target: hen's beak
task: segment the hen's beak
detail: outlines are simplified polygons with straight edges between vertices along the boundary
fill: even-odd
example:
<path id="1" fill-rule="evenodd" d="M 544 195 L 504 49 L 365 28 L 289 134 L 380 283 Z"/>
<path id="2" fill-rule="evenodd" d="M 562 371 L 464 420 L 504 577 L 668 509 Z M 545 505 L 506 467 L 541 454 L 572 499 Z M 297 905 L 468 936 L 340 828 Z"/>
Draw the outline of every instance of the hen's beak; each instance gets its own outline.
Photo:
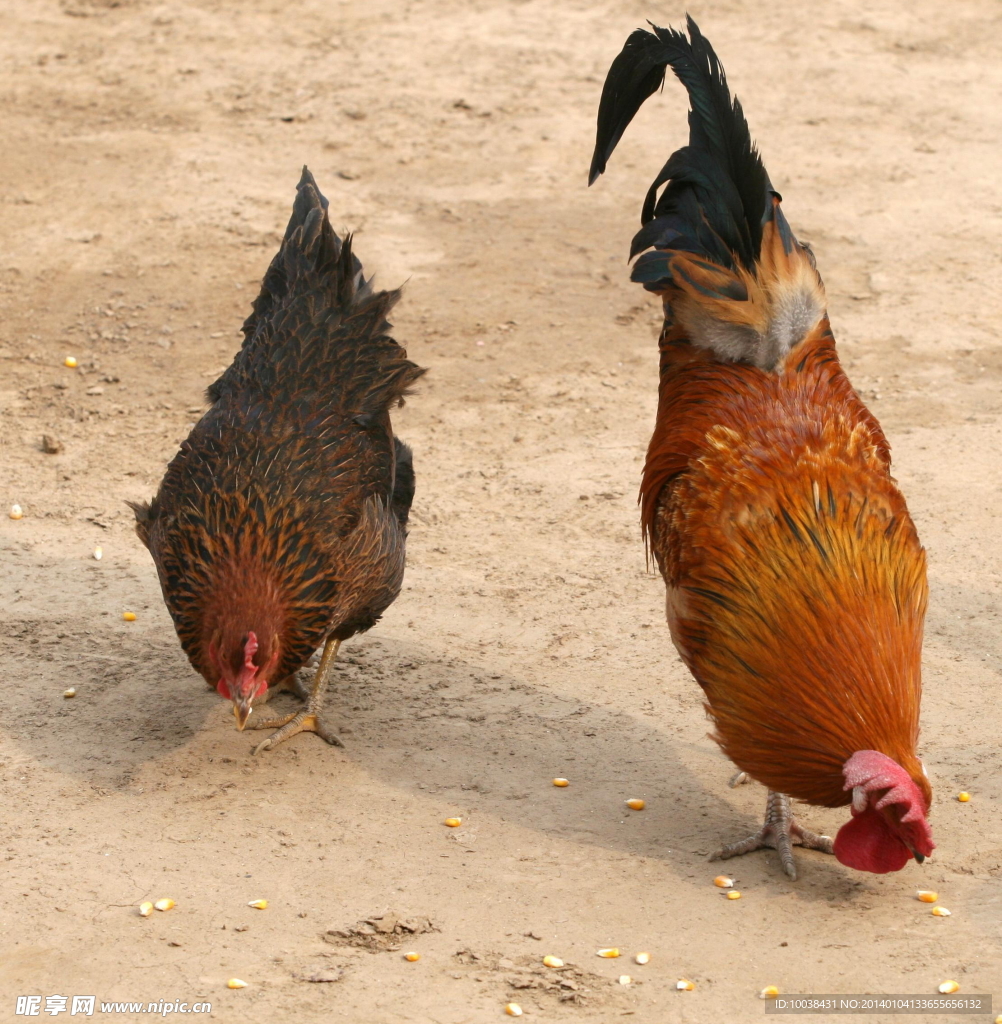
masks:
<path id="1" fill-rule="evenodd" d="M 238 730 L 243 731 L 246 725 L 248 719 L 253 710 L 251 705 L 252 697 L 241 697 L 233 700 L 233 708 Z"/>
<path id="2" fill-rule="evenodd" d="M 919 864 L 923 864 L 925 860 L 925 856 L 913 851 L 914 858 Z"/>

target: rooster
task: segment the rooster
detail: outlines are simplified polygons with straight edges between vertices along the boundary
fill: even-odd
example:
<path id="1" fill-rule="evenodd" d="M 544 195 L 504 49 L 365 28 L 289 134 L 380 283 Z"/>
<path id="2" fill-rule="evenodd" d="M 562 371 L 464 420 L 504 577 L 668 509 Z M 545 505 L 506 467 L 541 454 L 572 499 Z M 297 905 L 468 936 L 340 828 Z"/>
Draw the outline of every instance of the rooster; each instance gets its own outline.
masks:
<path id="1" fill-rule="evenodd" d="M 796 879 L 793 845 L 829 852 L 849 867 L 879 873 L 900 870 L 913 856 L 920 864 L 934 849 L 927 817 L 932 790 L 916 751 L 919 728 L 921 646 L 927 597 L 925 555 L 901 494 L 890 474 L 890 449 L 877 421 L 858 398 L 840 365 L 827 315 L 824 289 L 810 249 L 794 237 L 715 52 L 690 17 L 687 33 L 657 27 L 633 32 L 612 64 L 602 92 L 590 184 L 600 175 L 629 122 L 671 69 L 690 95 L 689 144 L 673 153 L 649 190 L 631 251 L 632 279 L 662 297 L 665 319 L 660 338 L 659 407 L 642 477 L 640 501 L 643 534 L 666 582 L 668 624 L 677 651 L 703 689 L 715 739 L 739 770 L 769 788 L 765 824 L 757 834 L 719 850 L 710 859 L 724 859 L 765 847 L 777 849 L 785 873 Z M 832 839 L 807 831 L 791 814 L 790 797 L 824 807 L 851 805 L 851 817 Z"/>
<path id="2" fill-rule="evenodd" d="M 342 242 L 329 224 L 327 202 L 304 167 L 287 232 L 243 328 L 244 344 L 231 365 L 207 391 L 211 404 L 171 462 L 156 496 L 147 504 L 134 504 L 138 535 L 154 557 L 166 603 L 186 656 L 211 687 L 232 702 L 237 726 L 244 729 L 253 710 L 280 689 L 291 689 L 305 700 L 301 710 L 280 720 L 254 721 L 252 728 L 278 730 L 255 748 L 255 753 L 302 731 L 314 731 L 332 745 L 341 741 L 320 715 L 324 694 L 340 642 L 371 627 L 399 594 L 404 569 L 406 525 L 415 486 L 411 453 L 392 433 L 389 413 L 423 373 L 390 336 L 387 316 L 400 293 L 373 290 L 352 250 L 350 235 Z M 323 654 L 311 685 L 306 689 L 295 674 L 322 644 Z"/>

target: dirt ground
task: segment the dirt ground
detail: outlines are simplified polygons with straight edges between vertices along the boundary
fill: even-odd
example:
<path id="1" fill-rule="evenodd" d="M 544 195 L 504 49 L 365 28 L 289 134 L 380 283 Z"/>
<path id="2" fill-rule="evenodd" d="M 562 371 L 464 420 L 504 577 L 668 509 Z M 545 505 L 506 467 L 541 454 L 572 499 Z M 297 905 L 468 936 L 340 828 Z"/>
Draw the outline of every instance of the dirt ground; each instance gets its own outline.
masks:
<path id="1" fill-rule="evenodd" d="M 0 608 L 2 637 L 0 1019 L 14 1019 L 16 995 L 96 995 L 99 1000 L 210 1000 L 214 1020 L 466 1024 L 498 1020 L 512 998 L 532 1021 L 745 1022 L 763 1017 L 757 990 L 932 994 L 945 978 L 1002 1002 L 1002 779 L 999 775 L 1002 427 L 1001 273 L 1002 13 L 993 0 L 693 3 L 690 9 L 720 52 L 796 232 L 815 247 L 844 361 L 893 442 L 896 472 L 929 551 L 932 594 L 927 633 L 922 751 L 936 790 L 934 859 L 885 878 L 855 873 L 816 853 L 799 854 L 800 880 L 789 883 L 770 852 L 730 863 L 744 899 L 723 900 L 706 854 L 753 828 L 765 804 L 761 787 L 726 788 L 732 768 L 709 739 L 699 691 L 669 645 L 660 579 L 646 571 L 634 498 L 655 407 L 657 306 L 629 280 L 625 258 L 647 184 L 685 135 L 685 96 L 674 81 L 642 111 L 597 186 L 584 188 L 602 79 L 627 34 L 646 19 L 679 24 L 684 7 L 660 1 L 338 0 L 7 0 L 2 4 L 0 232 Z M 223 702 L 187 666 L 124 501 L 150 497 L 179 441 L 204 407 L 202 391 L 238 347 L 238 328 L 281 235 L 304 162 L 329 197 L 334 224 L 357 231 L 357 253 L 387 287 L 407 281 L 395 334 L 430 372 L 395 424 L 414 449 L 418 480 L 404 592 L 376 630 L 347 644 L 330 700 L 346 749 L 303 735 L 257 758 Z M 834 831 L 847 812 L 805 808 L 809 827 Z M 938 920 L 914 895 L 935 888 L 954 916 Z M 178 906 L 143 920 L 136 905 L 164 895 Z M 564 972 L 539 966 L 545 953 L 565 959 Z M 57 455 L 40 450 L 43 433 L 65 446 Z"/>

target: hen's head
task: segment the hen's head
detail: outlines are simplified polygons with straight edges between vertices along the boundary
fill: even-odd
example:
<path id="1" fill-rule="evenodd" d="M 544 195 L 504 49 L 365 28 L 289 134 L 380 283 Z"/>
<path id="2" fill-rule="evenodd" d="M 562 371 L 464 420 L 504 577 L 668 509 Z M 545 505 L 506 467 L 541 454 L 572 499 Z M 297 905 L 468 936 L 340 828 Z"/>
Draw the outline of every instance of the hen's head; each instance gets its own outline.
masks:
<path id="1" fill-rule="evenodd" d="M 935 849 L 926 815 L 931 799 L 931 791 L 924 777 L 918 782 L 900 765 L 885 754 L 872 750 L 862 750 L 855 753 L 844 763 L 845 790 L 852 790 L 852 819 L 841 827 L 834 842 L 834 854 L 840 862 L 856 869 L 880 874 L 899 870 L 913 857 L 920 863 Z"/>
<path id="2" fill-rule="evenodd" d="M 252 709 L 253 700 L 268 690 L 268 677 L 277 662 L 278 654 L 277 648 L 270 656 L 268 650 L 262 650 L 255 632 L 249 631 L 237 642 L 227 643 L 223 636 L 213 640 L 209 648 L 210 657 L 220 675 L 216 690 L 223 696 L 232 700 L 238 729 L 243 730 Z"/>

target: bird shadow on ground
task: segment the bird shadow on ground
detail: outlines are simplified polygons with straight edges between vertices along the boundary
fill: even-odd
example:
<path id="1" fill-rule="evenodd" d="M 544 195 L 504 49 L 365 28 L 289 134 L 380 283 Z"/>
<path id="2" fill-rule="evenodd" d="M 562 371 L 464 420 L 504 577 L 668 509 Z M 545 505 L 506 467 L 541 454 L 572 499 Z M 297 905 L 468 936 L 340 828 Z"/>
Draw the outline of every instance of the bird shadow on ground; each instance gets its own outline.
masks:
<path id="1" fill-rule="evenodd" d="M 558 839 L 654 859 L 673 871 L 697 876 L 709 872 L 705 856 L 720 844 L 741 838 L 758 827 L 765 794 L 757 785 L 726 789 L 730 769 L 708 739 L 698 747 L 643 718 L 537 687 L 449 654 L 378 632 L 350 640 L 338 662 L 328 700 L 331 719 L 343 731 L 346 755 L 374 778 L 405 791 L 435 797 L 463 812 L 467 842 L 475 842 L 476 819 L 485 815 Z M 192 672 L 172 633 L 152 625 L 144 632 L 126 630 L 112 617 L 85 615 L 62 618 L 24 618 L 9 622 L 7 732 L 22 757 L 104 789 L 127 788 L 135 781 L 207 756 L 234 762 L 234 782 L 259 734 L 235 732 L 228 707 Z M 815 853 L 798 853 L 802 881 L 792 884 L 781 874 L 774 853 L 752 854 L 730 868 L 748 881 L 771 885 L 775 893 L 795 892 L 808 899 L 838 892 L 850 899 L 860 887 L 836 862 Z M 337 777 L 339 755 L 314 737 L 300 736 L 263 755 L 275 785 L 298 789 L 304 770 Z M 843 813 L 810 810 L 810 825 L 837 826 Z M 625 800 L 636 795 L 648 801 L 642 814 L 626 809 Z M 272 709 L 279 714 L 294 706 L 292 697 L 281 697 Z M 574 779 L 566 790 L 551 786 L 557 775 Z M 68 684 L 78 687 L 74 700 L 61 695 Z M 561 665 L 552 671 L 574 672 L 576 667 Z"/>

